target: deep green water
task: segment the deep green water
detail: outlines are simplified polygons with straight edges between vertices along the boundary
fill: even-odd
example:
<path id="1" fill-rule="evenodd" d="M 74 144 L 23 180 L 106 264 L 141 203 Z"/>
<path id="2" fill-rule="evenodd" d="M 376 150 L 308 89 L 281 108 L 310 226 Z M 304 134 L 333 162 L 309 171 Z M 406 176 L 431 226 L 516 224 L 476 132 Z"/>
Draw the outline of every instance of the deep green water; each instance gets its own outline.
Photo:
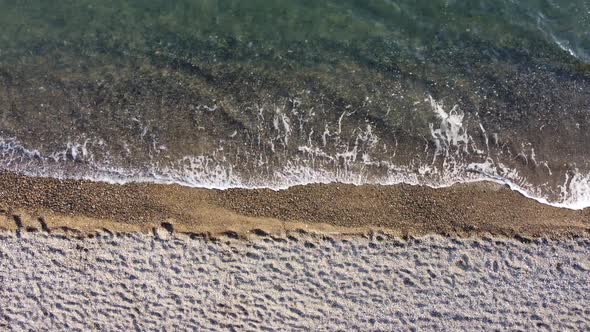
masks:
<path id="1" fill-rule="evenodd" d="M 262 186 L 279 187 L 310 182 L 340 181 L 358 183 L 388 183 L 407 182 L 436 185 L 485 178 L 513 183 L 532 195 L 577 207 L 590 204 L 590 1 L 391 1 L 381 0 L 305 1 L 235 0 L 205 1 L 0 1 L 0 162 L 2 168 L 33 174 L 124 181 L 135 180 L 173 182 L 199 186 Z"/>

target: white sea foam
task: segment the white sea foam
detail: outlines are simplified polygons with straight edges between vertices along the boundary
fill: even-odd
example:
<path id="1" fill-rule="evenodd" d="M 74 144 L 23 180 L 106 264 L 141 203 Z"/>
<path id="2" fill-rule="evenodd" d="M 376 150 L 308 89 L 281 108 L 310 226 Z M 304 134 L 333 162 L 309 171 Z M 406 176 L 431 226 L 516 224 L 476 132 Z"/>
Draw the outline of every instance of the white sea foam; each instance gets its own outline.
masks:
<path id="1" fill-rule="evenodd" d="M 464 113 L 456 105 L 447 113 L 444 109 L 442 104 L 437 102 L 429 95 L 429 100 L 433 111 L 438 119 L 440 120 L 439 127 L 435 129 L 434 124 L 430 124 L 431 135 L 436 145 L 435 158 L 440 155 L 447 158 L 454 147 L 457 153 L 461 151 L 466 153 L 467 151 L 469 141 L 469 137 L 466 130 L 463 125 Z"/>
<path id="2" fill-rule="evenodd" d="M 433 152 L 426 147 L 424 156 L 405 164 L 398 163 L 394 158 L 397 145 L 389 150 L 375 132 L 370 124 L 355 129 L 353 137 L 347 141 L 341 138 L 346 115 L 355 111 L 342 113 L 334 127 L 326 125 L 320 143 L 306 138 L 307 145 L 299 146 L 296 154 L 285 157 L 278 163 L 270 164 L 268 155 L 248 156 L 252 160 L 257 160 L 257 169 L 245 174 L 237 161 L 227 156 L 221 148 L 210 155 L 189 156 L 173 159 L 150 156 L 150 160 L 140 167 L 134 167 L 123 164 L 120 159 L 110 158 L 103 142 L 84 137 L 68 141 L 64 147 L 44 154 L 38 150 L 21 144 L 17 138 L 0 138 L 0 168 L 29 175 L 90 180 L 121 184 L 132 182 L 148 182 L 217 189 L 240 188 L 267 188 L 278 190 L 298 185 L 317 183 L 375 184 L 386 185 L 405 184 L 444 187 L 459 183 L 482 181 L 491 181 L 503 184 L 522 194 L 545 204 L 573 209 L 581 209 L 590 206 L 590 175 L 578 169 L 566 174 L 559 188 L 552 188 L 542 184 L 533 185 L 518 170 L 509 167 L 491 153 L 490 145 L 498 143 L 497 133 L 491 133 L 491 143 L 482 124 L 477 124 L 470 128 L 479 128 L 485 139 L 479 146 L 468 134 L 465 113 L 456 106 L 448 108 L 430 96 L 428 100 L 436 121 L 430 124 L 431 141 L 436 145 Z M 276 131 L 269 143 L 277 141 L 286 146 L 296 123 L 281 109 L 275 109 L 272 127 Z M 545 161 L 538 160 L 533 147 L 523 146 L 522 157 L 548 169 L 548 175 L 553 176 Z M 383 157 L 383 151 L 390 151 L 390 160 L 372 154 L 378 148 Z M 333 142 L 338 142 L 338 149 L 330 151 L 328 147 Z M 477 156 L 480 161 L 473 161 L 473 156 Z M 99 148 L 100 156 L 93 154 Z"/>

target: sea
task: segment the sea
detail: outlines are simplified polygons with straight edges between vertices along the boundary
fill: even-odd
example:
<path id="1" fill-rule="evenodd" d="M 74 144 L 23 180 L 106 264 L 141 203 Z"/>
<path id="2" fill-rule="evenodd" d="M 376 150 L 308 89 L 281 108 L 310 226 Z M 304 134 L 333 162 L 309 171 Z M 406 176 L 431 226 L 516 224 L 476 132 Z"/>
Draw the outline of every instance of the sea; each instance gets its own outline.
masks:
<path id="1" fill-rule="evenodd" d="M 392 185 L 403 183 L 439 187 L 468 182 L 495 181 L 543 203 L 574 209 L 590 207 L 590 1 L 586 0 L 177 0 L 26 0 L 0 0 L 0 169 L 26 175 L 123 183 L 134 182 L 170 183 L 203 188 L 263 188 L 280 189 L 313 183 L 338 183 Z"/>

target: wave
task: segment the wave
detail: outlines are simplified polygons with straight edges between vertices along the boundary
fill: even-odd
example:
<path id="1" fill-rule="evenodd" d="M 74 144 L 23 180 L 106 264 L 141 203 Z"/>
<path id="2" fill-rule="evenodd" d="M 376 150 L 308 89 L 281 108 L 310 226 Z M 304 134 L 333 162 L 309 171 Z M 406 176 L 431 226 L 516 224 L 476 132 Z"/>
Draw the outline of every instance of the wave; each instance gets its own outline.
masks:
<path id="1" fill-rule="evenodd" d="M 55 149 L 48 153 L 22 144 L 16 137 L 8 138 L 0 137 L 0 165 L 1 169 L 32 176 L 85 180 L 122 184 L 136 182 L 166 184 L 175 184 L 192 187 L 216 189 L 243 188 L 266 188 L 278 190 L 300 185 L 334 183 L 384 185 L 406 184 L 427 186 L 437 188 L 463 183 L 490 181 L 505 185 L 525 196 L 547 205 L 571 209 L 582 209 L 590 206 L 590 174 L 578 169 L 571 169 L 561 175 L 553 174 L 546 162 L 536 160 L 534 147 L 522 152 L 522 158 L 545 170 L 552 177 L 562 179 L 558 182 L 539 181 L 532 183 L 530 174 L 522 174 L 522 170 L 506 164 L 504 156 L 494 152 L 491 146 L 497 138 L 490 137 L 481 123 L 475 126 L 484 138 L 483 143 L 476 142 L 468 131 L 465 115 L 456 105 L 448 110 L 439 102 L 430 96 L 427 100 L 437 121 L 429 124 L 430 140 L 435 144 L 432 152 L 425 147 L 425 155 L 404 164 L 391 159 L 375 158 L 367 151 L 361 151 L 356 144 L 343 151 L 329 152 L 311 143 L 299 146 L 297 154 L 288 156 L 278 165 L 268 166 L 261 157 L 258 170 L 246 172 L 237 161 L 222 153 L 215 155 L 185 156 L 177 159 L 153 157 L 140 163 L 126 162 L 109 155 L 102 141 L 95 145 L 88 137 L 78 141 L 69 141 L 60 149 Z M 369 126 L 358 134 L 357 140 L 366 145 L 377 144 L 379 139 Z M 283 129 L 282 139 L 289 140 L 289 118 L 284 115 L 275 122 L 276 129 Z M 100 156 L 94 153 L 94 145 L 103 147 Z M 342 115 L 339 120 L 339 127 L 344 119 Z M 391 154 L 395 157 L 395 149 Z"/>

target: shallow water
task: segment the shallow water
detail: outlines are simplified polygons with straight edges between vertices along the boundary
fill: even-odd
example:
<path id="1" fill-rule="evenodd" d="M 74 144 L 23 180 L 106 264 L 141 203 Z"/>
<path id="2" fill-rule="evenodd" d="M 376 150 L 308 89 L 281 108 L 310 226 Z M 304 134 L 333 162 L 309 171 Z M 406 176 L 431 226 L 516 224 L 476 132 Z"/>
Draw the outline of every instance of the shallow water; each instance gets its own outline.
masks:
<path id="1" fill-rule="evenodd" d="M 124 182 L 133 181 L 171 182 L 203 187 L 281 187 L 316 182 L 448 185 L 452 183 L 488 179 L 507 183 L 529 195 L 562 206 L 578 208 L 590 205 L 590 6 L 586 0 L 468 1 L 306 1 L 232 0 L 126 1 L 24 2 L 0 0 L 0 168 L 27 174 Z"/>
<path id="2" fill-rule="evenodd" d="M 23 233 L 21 238 L 4 232 L 0 237 L 0 326 L 13 330 L 177 330 L 393 330 L 590 330 L 588 282 L 590 278 L 590 244 L 588 240 L 542 241 L 525 244 L 511 240 L 493 239 L 474 239 L 456 240 L 440 237 L 427 237 L 408 241 L 380 238 L 317 238 L 307 235 L 284 238 L 261 237 L 251 241 L 229 240 L 217 243 L 185 237 L 163 240 L 145 235 L 113 236 L 105 234 L 95 238 L 79 240 L 38 233 Z"/>

